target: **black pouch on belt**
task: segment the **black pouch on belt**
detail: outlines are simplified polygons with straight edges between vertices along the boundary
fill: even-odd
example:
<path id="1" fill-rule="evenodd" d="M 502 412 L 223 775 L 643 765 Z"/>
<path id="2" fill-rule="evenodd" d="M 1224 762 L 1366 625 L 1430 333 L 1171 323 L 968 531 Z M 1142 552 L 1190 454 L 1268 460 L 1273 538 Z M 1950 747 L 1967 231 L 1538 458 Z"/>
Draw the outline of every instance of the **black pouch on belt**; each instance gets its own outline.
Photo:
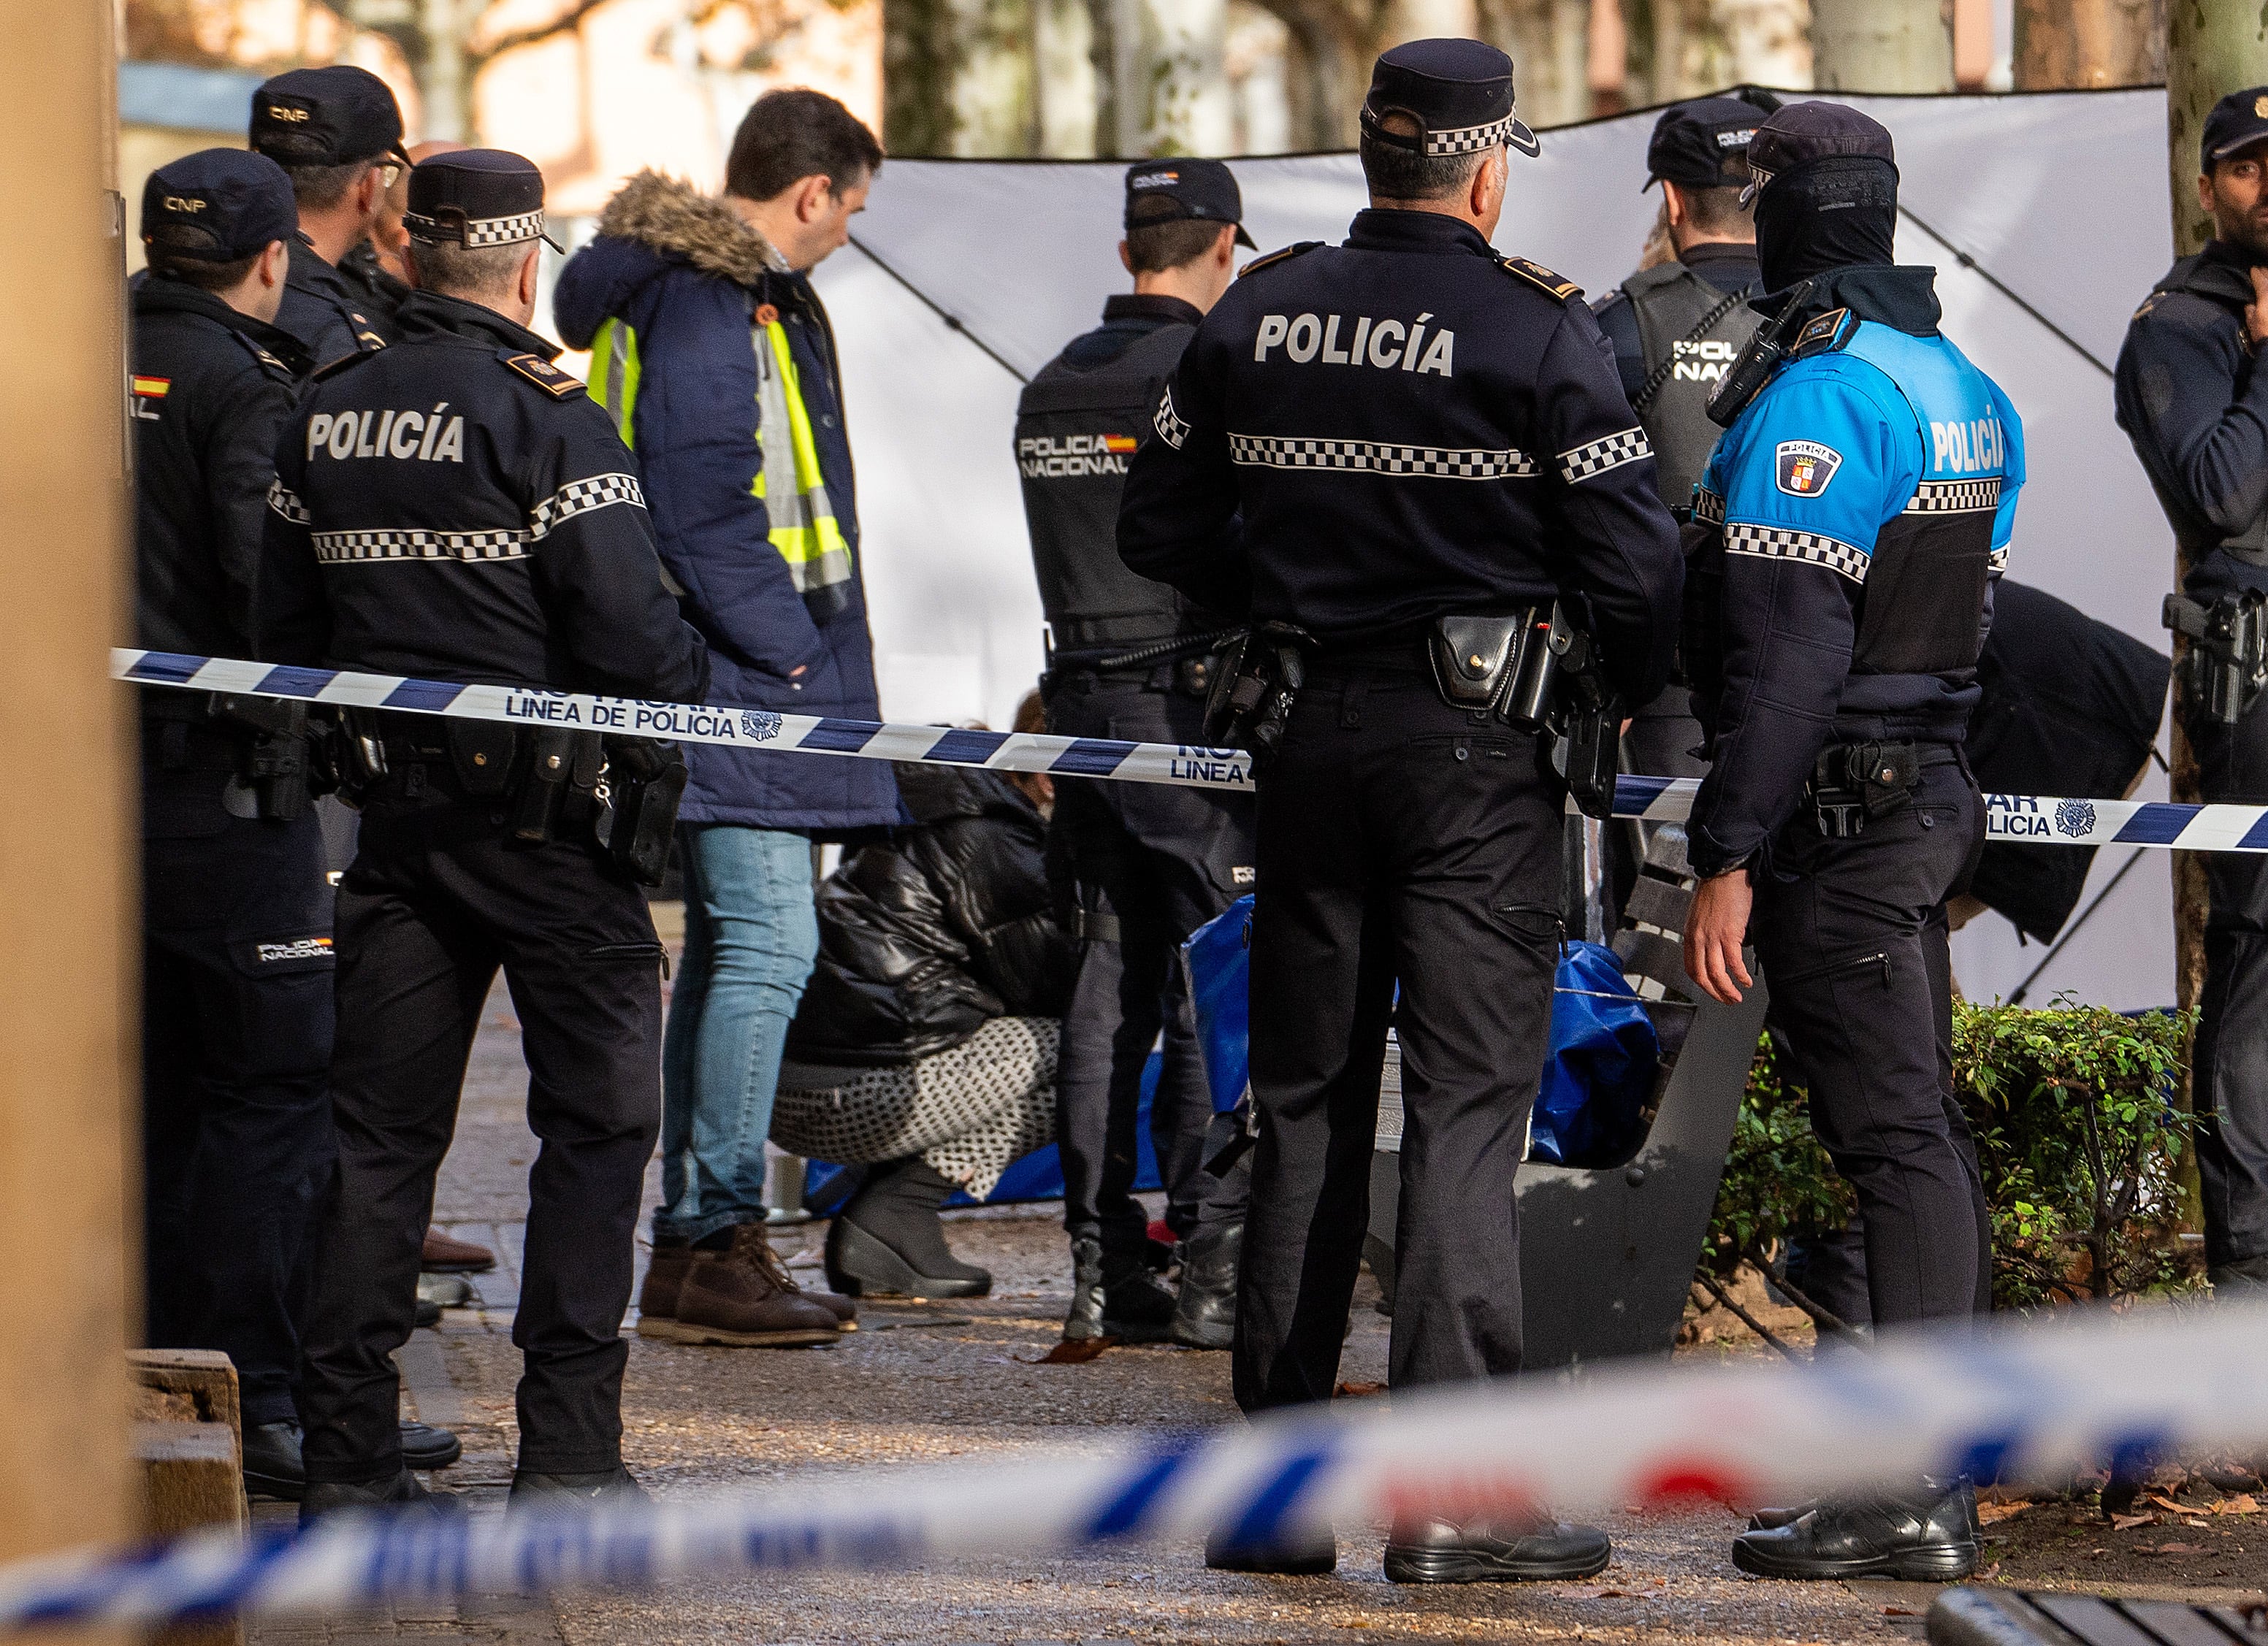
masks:
<path id="1" fill-rule="evenodd" d="M 516 839 L 536 843 L 558 837 L 563 812 L 579 770 L 585 774 L 584 787 L 588 788 L 600 743 L 599 733 L 545 725 L 530 731 L 527 764 L 519 779 L 512 810 L 512 833 Z M 578 758 L 587 746 L 590 759 Z"/>
<path id="2" fill-rule="evenodd" d="M 1481 714 L 1494 712 L 1506 705 L 1536 630 L 1536 614 L 1533 609 L 1513 615 L 1442 615 L 1434 620 L 1427 650 L 1439 695 L 1450 708 Z"/>
<path id="3" fill-rule="evenodd" d="M 476 800 L 500 797 L 511 791 L 515 776 L 514 765 L 519 746 L 518 728 L 488 721 L 453 718 L 447 723 L 446 740 L 453 772 L 464 797 Z"/>
<path id="4" fill-rule="evenodd" d="M 1829 838 L 1847 839 L 1862 834 L 1867 819 L 1885 814 L 1906 797 L 1919 780 L 1920 753 L 1912 743 L 1869 742 L 1830 746 L 1817 757 L 1809 795 L 1821 829 Z"/>
<path id="5" fill-rule="evenodd" d="M 606 738 L 608 805 L 598 810 L 594 832 L 613 863 L 633 879 L 649 886 L 659 886 L 665 878 L 672 835 L 688 775 L 682 751 L 675 743 L 645 738 Z"/>

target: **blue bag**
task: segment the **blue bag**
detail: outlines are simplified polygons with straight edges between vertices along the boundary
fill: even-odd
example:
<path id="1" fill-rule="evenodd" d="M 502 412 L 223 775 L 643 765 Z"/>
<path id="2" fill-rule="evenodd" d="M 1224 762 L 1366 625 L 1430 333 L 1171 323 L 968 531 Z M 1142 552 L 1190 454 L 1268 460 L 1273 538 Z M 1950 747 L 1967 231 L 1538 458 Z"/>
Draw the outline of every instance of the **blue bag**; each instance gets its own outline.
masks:
<path id="1" fill-rule="evenodd" d="M 1550 1043 L 1531 1128 L 1528 1158 L 1572 1167 L 1619 1165 L 1643 1143 L 1646 1110 L 1660 1069 L 1659 1044 L 1652 1021 L 1610 949 L 1586 941 L 1563 944 L 1553 996 Z"/>
<path id="2" fill-rule="evenodd" d="M 1230 1112 L 1241 1101 L 1248 1087 L 1248 959 L 1254 896 L 1248 893 L 1194 933 L 1183 946 L 1182 955 L 1197 1031 L 1199 1050 L 1215 1113 Z"/>

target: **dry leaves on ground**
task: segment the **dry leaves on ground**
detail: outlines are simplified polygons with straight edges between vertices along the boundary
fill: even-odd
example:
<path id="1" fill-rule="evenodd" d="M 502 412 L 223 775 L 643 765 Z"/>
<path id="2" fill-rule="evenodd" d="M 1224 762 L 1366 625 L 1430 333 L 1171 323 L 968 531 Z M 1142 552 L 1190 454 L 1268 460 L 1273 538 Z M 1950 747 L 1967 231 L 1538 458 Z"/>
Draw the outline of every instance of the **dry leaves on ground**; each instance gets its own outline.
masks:
<path id="1" fill-rule="evenodd" d="M 1980 1501 L 1977 1511 L 1980 1524 L 1989 1525 L 2013 1517 L 2033 1505 L 2029 1499 L 2015 1499 L 2005 1501 Z"/>

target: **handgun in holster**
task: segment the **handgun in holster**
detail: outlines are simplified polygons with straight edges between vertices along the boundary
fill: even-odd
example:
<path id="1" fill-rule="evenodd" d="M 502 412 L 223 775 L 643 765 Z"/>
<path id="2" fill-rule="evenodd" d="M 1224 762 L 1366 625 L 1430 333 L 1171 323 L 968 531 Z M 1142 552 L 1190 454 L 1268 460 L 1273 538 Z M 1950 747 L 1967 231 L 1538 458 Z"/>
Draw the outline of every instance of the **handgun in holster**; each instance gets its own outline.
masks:
<path id="1" fill-rule="evenodd" d="M 258 817 L 287 821 L 304 814 L 313 796 L 308 705 L 303 701 L 214 694 L 208 707 L 213 717 L 239 729 L 238 776 L 254 792 Z"/>
<path id="2" fill-rule="evenodd" d="M 595 825 L 597 838 L 613 863 L 633 880 L 649 886 L 660 886 L 666 876 L 672 837 L 688 774 L 682 750 L 674 742 L 655 739 L 609 737 L 604 739 L 606 803 L 599 810 Z"/>
<path id="3" fill-rule="evenodd" d="M 1914 788 L 1920 775 L 1919 754 L 1913 743 L 1867 742 L 1830 745 L 1819 753 L 1807 792 L 1822 834 L 1831 839 L 1850 839 L 1861 834 L 1868 819 L 1883 814 Z"/>
<path id="4" fill-rule="evenodd" d="M 1212 680 L 1205 716 L 1205 736 L 1216 747 L 1240 746 L 1252 755 L 1256 770 L 1263 768 L 1280 745 L 1292 709 L 1304 681 L 1306 653 L 1315 646 L 1313 636 L 1294 625 L 1270 621 L 1258 624 L 1224 650 L 1221 666 Z"/>
<path id="5" fill-rule="evenodd" d="M 2163 626 L 2191 641 L 2183 664 L 2191 702 L 2202 707 L 2212 720 L 2224 725 L 2235 725 L 2268 685 L 2268 596 L 2256 590 L 2227 592 L 2210 604 L 2177 592 L 2165 596 L 2161 615 Z"/>

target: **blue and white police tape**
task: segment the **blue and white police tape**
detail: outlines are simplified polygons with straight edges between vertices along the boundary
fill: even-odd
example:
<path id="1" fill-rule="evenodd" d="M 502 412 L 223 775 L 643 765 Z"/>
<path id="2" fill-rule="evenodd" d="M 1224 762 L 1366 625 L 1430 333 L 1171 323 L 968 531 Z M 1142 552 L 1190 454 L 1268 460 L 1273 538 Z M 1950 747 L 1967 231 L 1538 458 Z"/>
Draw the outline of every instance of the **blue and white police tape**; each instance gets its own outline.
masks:
<path id="1" fill-rule="evenodd" d="M 724 706 L 685 705 L 524 687 L 457 685 L 398 676 L 290 666 L 150 650 L 114 649 L 112 674 L 130 683 L 531 724 L 547 724 L 762 750 L 954 765 L 1254 792 L 1250 758 L 1242 751 L 812 716 Z M 2203 851 L 2268 852 L 2268 806 L 1987 795 L 1988 837 L 2036 844 L 2146 846 Z M 1683 821 L 1689 812 L 1698 780 L 1625 775 L 1618 779 L 1615 815 L 1650 821 Z"/>
<path id="2" fill-rule="evenodd" d="M 1686 1501 L 1793 1502 L 1932 1474 L 2055 1486 L 2089 1468 L 2268 1446 L 2268 1304 L 2073 1312 L 2041 1326 L 1889 1336 L 1869 1352 L 1835 1354 L 1808 1364 L 1608 1365 L 1571 1381 L 1555 1374 L 1287 1412 L 1189 1436 L 1139 1437 L 1057 1457 L 806 1475 L 766 1490 L 563 1512 L 474 1517 L 339 1515 L 300 1536 L 202 1534 L 123 1559 L 94 1551 L 0 1569 L 0 1629 L 66 1621 L 144 1624 L 224 1610 L 279 1614 L 820 1566 L 913 1569 L 938 1562 L 1152 1541 L 1188 1543 L 1217 1528 L 1252 1544 L 1329 1525 L 1350 1538 L 1402 1515 L 1469 1516 L 1543 1507 L 1580 1517 Z"/>

